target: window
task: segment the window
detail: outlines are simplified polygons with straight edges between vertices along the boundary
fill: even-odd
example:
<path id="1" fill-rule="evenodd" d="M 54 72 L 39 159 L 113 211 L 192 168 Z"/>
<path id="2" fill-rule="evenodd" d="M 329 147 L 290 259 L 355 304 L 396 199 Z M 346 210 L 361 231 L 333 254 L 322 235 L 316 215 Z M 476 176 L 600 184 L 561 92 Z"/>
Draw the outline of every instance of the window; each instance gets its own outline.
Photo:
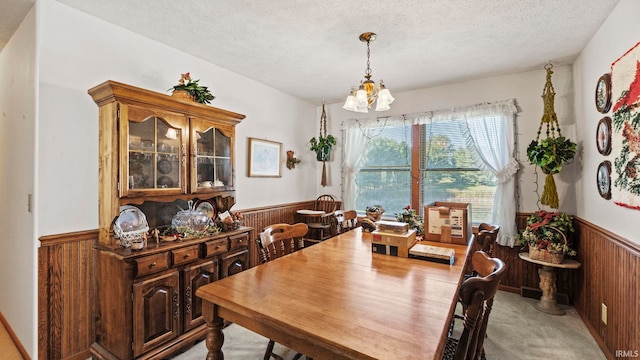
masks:
<path id="1" fill-rule="evenodd" d="M 420 147 L 419 151 L 421 155 L 420 164 L 421 185 L 420 203 L 424 205 L 437 201 L 468 203 L 472 203 L 472 219 L 474 223 L 492 222 L 492 213 L 493 201 L 497 185 L 495 177 L 492 172 L 482 170 L 474 163 L 472 151 L 467 148 L 465 139 L 459 125 L 459 121 L 451 120 L 420 125 Z"/>
<path id="2" fill-rule="evenodd" d="M 381 205 L 387 211 L 387 215 L 395 212 L 399 212 L 411 202 L 411 126 L 389 126 L 381 129 L 375 135 L 368 138 L 367 147 L 362 160 L 364 165 L 356 175 L 357 192 L 356 199 L 356 209 L 363 212 L 369 205 Z"/>
<path id="3" fill-rule="evenodd" d="M 519 166 L 513 155 L 515 144 L 514 119 L 517 112 L 514 99 L 501 102 L 475 105 L 468 108 L 375 119 L 355 119 L 343 124 L 344 134 L 343 173 L 343 202 L 346 208 L 354 208 L 363 212 L 369 205 L 381 205 L 389 216 L 401 212 L 408 204 L 420 212 L 426 204 L 437 201 L 472 203 L 472 222 L 496 223 L 502 227 L 497 243 L 513 247 L 516 233 L 515 220 L 516 201 L 515 196 L 515 175 Z"/>
<path id="4" fill-rule="evenodd" d="M 378 130 L 376 135 L 368 139 L 362 167 L 356 176 L 357 191 L 356 202 L 356 209 L 363 211 L 367 206 L 378 204 L 387 210 L 387 215 L 400 212 L 409 204 L 412 204 L 411 181 L 412 128 L 420 132 L 420 142 L 414 144 L 416 153 L 420 154 L 420 168 L 415 172 L 420 183 L 419 200 L 420 208 L 433 201 L 464 202 L 473 203 L 473 218 L 475 222 L 490 222 L 492 205 L 496 187 L 495 176 L 490 172 L 482 170 L 473 163 L 472 156 L 467 148 L 458 124 L 454 120 L 416 126 L 388 126 Z"/>

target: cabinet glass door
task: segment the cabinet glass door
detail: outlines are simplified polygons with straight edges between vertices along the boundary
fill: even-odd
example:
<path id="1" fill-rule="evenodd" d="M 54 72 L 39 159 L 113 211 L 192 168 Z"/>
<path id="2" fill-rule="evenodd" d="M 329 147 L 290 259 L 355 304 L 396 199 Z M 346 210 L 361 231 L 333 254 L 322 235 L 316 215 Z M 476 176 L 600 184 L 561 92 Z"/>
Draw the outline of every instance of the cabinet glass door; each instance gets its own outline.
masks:
<path id="1" fill-rule="evenodd" d="M 137 112 L 133 111 L 126 125 L 128 131 L 122 133 L 127 134 L 126 142 L 127 148 L 123 152 L 128 157 L 122 163 L 128 165 L 122 170 L 123 174 L 122 182 L 125 186 L 121 189 L 124 196 L 148 195 L 154 193 L 170 194 L 186 192 L 186 185 L 184 180 L 186 177 L 184 127 L 179 121 L 171 123 L 166 117 L 154 116 L 146 117 L 140 121 L 134 117 Z"/>
<path id="2" fill-rule="evenodd" d="M 192 142 L 194 139 L 192 169 L 192 192 L 207 192 L 215 190 L 224 190 L 234 188 L 233 180 L 232 134 L 226 134 L 225 129 L 217 127 L 208 126 L 204 123 L 192 120 Z"/>

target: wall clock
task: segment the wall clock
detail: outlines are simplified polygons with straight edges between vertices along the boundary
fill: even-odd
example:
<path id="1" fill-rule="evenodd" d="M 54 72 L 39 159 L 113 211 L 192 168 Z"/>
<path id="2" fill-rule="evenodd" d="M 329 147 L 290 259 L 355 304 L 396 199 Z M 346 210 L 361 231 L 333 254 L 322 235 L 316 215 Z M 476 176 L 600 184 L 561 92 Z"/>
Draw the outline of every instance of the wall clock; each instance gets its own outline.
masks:
<path id="1" fill-rule="evenodd" d="M 598 167 L 597 172 L 597 176 L 596 176 L 598 191 L 601 197 L 605 199 L 611 199 L 611 165 L 610 161 L 603 161 Z"/>
<path id="2" fill-rule="evenodd" d="M 611 126 L 612 121 L 610 117 L 606 116 L 601 119 L 598 123 L 596 131 L 596 142 L 597 148 L 599 153 L 603 155 L 609 155 L 611 151 Z"/>
<path id="3" fill-rule="evenodd" d="M 597 110 L 601 113 L 607 113 L 611 106 L 611 77 L 608 72 L 600 77 L 597 83 L 595 93 L 595 103 Z"/>

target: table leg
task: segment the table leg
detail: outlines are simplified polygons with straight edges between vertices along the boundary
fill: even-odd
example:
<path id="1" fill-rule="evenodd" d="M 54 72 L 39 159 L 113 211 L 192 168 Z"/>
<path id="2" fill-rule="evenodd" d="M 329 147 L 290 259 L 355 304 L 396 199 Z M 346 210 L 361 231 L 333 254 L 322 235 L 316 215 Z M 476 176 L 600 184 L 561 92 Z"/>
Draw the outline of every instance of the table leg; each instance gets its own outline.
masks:
<path id="1" fill-rule="evenodd" d="M 208 352 L 206 359 L 209 360 L 224 360 L 224 355 L 222 351 L 222 347 L 224 340 L 224 335 L 222 331 L 224 323 L 224 320 L 218 316 L 218 309 L 216 305 L 203 299 L 202 308 L 203 317 L 206 323 L 207 333 L 205 342 Z"/>
<path id="2" fill-rule="evenodd" d="M 555 268 L 543 265 L 538 271 L 539 273 L 540 281 L 539 285 L 542 291 L 542 296 L 539 302 L 535 306 L 536 309 L 543 312 L 554 315 L 564 315 L 565 311 L 558 306 L 556 299 L 556 279 Z"/>

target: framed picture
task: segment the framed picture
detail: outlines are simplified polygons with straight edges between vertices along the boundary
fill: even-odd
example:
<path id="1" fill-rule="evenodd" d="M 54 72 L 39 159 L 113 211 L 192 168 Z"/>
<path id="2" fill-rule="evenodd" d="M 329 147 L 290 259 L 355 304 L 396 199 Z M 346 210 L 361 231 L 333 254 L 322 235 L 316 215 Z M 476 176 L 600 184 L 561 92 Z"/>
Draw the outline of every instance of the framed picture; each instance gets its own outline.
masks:
<path id="1" fill-rule="evenodd" d="M 596 141 L 598 152 L 603 155 L 609 155 L 611 152 L 611 133 L 612 121 L 610 117 L 606 116 L 600 120 L 597 126 L 596 135 Z"/>
<path id="2" fill-rule="evenodd" d="M 611 106 L 611 76 L 608 72 L 600 77 L 597 83 L 595 93 L 595 103 L 597 110 L 601 113 L 607 113 Z"/>
<path id="3" fill-rule="evenodd" d="M 248 177 L 281 177 L 282 143 L 253 138 L 249 138 L 249 146 Z"/>
<path id="4" fill-rule="evenodd" d="M 604 161 L 598 166 L 596 179 L 597 181 L 597 185 L 598 191 L 601 197 L 605 199 L 611 199 L 611 165 L 610 161 Z"/>

